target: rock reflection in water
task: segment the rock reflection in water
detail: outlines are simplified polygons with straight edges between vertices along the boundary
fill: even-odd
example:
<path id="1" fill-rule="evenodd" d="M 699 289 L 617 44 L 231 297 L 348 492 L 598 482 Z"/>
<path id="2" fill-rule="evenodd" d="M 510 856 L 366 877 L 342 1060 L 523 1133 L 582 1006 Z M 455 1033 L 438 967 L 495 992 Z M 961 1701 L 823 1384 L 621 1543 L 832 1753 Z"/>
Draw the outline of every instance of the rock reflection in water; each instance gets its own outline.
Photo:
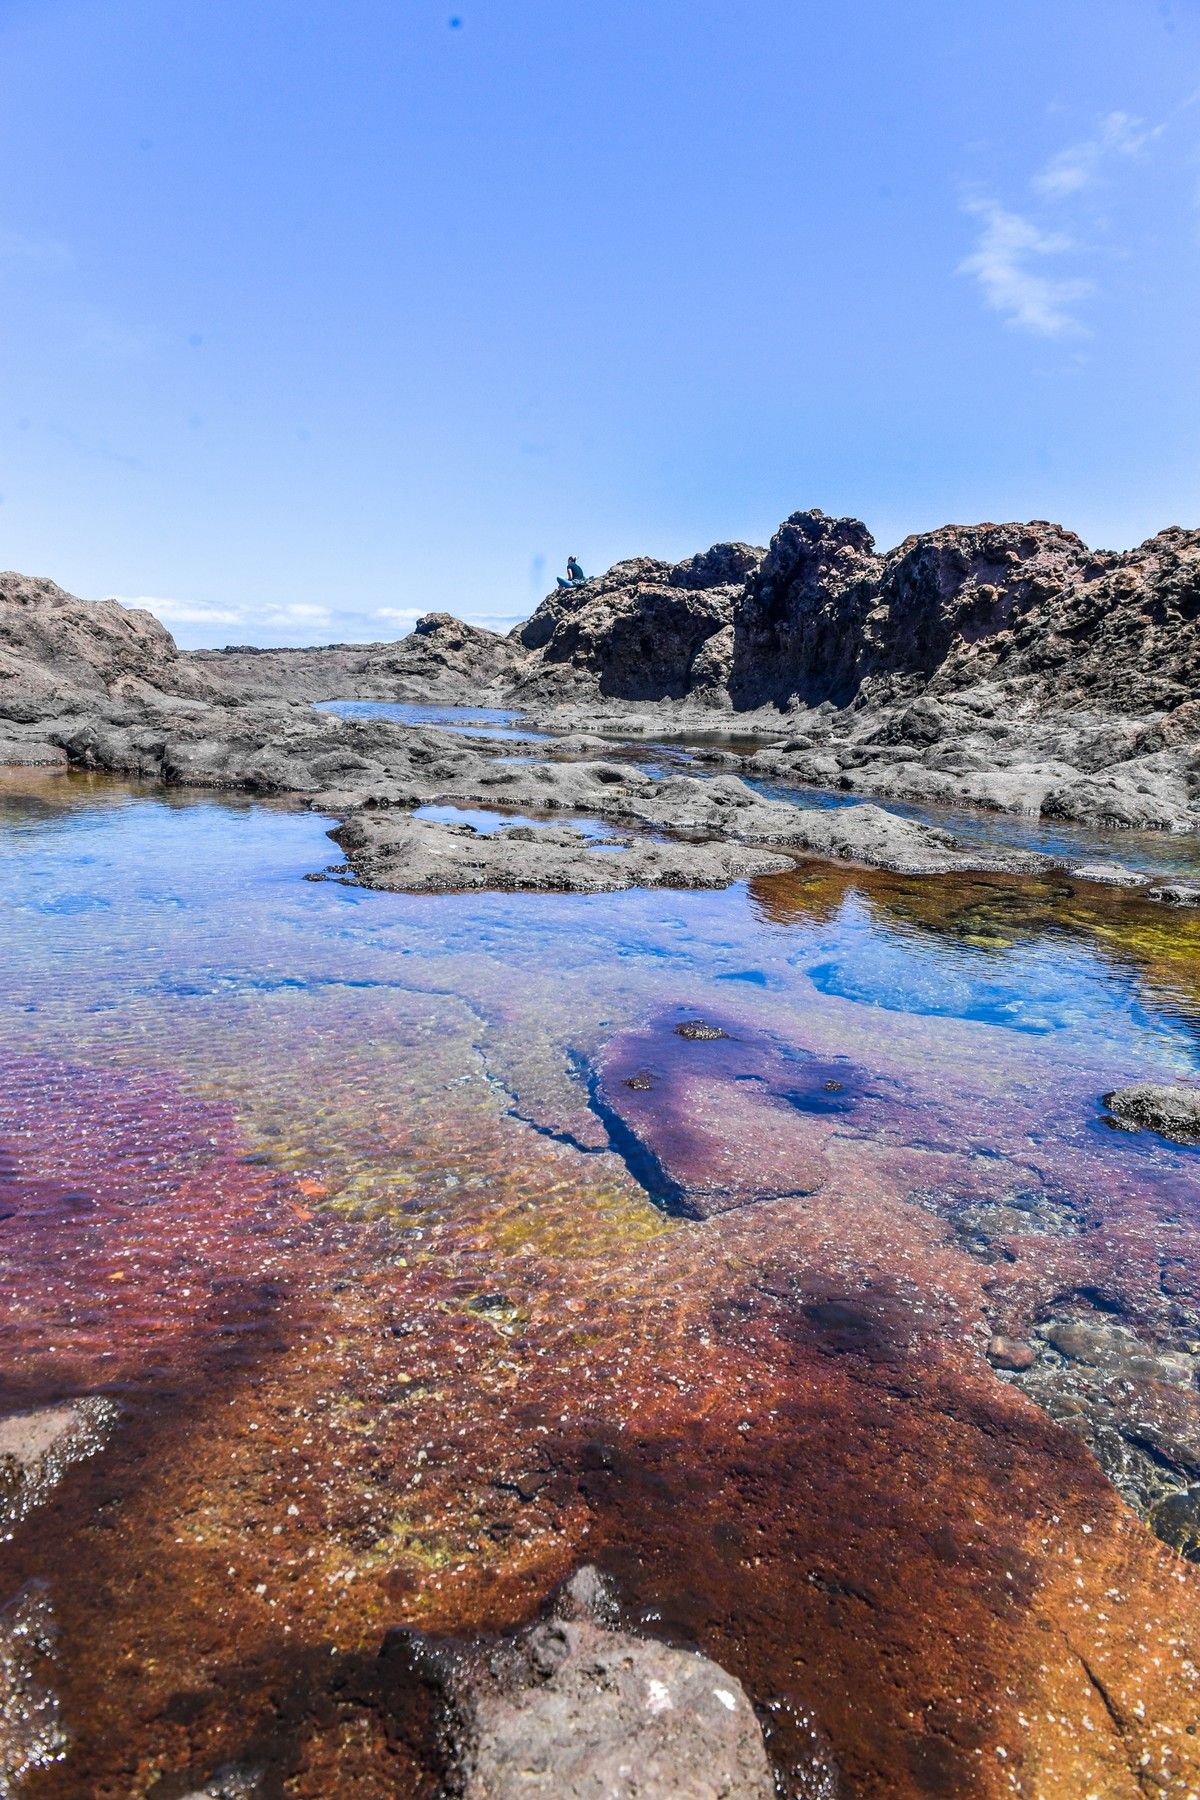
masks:
<path id="1" fill-rule="evenodd" d="M 1003 883 L 960 890 L 812 871 L 718 894 L 412 900 L 302 882 L 326 857 L 319 821 L 277 809 L 128 801 L 120 789 L 24 776 L 0 893 L 11 927 L 1 976 L 6 1313 L 0 1353 L 11 1410 L 87 1391 L 114 1399 L 122 1416 L 104 1451 L 77 1466 L 0 1552 L 4 1599 L 47 1577 L 58 1630 L 52 1683 L 68 1756 L 36 1777 L 44 1799 L 186 1793 L 222 1763 L 268 1770 L 268 1793 L 359 1798 L 431 1792 L 437 1758 L 419 1654 L 393 1628 L 463 1636 L 520 1624 L 572 1567 L 592 1561 L 614 1574 L 631 1623 L 707 1652 L 764 1708 L 785 1792 L 816 1794 L 812 1730 L 826 1734 L 849 1793 L 1077 1796 L 1195 1787 L 1197 1573 L 1149 1532 L 1032 1382 L 1061 1366 L 1095 1387 L 1134 1380 L 1157 1455 L 1183 1455 L 1194 1386 L 1065 1354 L 1116 1329 L 1173 1372 L 1184 1368 L 1200 1307 L 1195 1231 L 1197 1153 L 1098 1126 L 1098 1097 L 1122 1080 L 1186 1074 L 1196 1055 L 1185 968 L 1109 898 L 1053 902 L 1052 918 L 988 943 L 900 913 L 975 905 Z M 1012 958 L 1050 1028 L 1031 1034 L 967 1012 L 907 1010 L 815 985 L 810 968 L 860 958 L 881 970 L 924 958 L 962 995 Z M 737 1198 L 703 1222 L 673 1217 L 637 1182 L 585 1077 L 683 1192 Z M 1035 1346 L 1030 1373 L 993 1370 L 985 1351 L 998 1334 Z M 724 1038 L 679 1037 L 677 1023 L 716 1023 Z M 42 909 L 84 894 L 109 905 Z"/>

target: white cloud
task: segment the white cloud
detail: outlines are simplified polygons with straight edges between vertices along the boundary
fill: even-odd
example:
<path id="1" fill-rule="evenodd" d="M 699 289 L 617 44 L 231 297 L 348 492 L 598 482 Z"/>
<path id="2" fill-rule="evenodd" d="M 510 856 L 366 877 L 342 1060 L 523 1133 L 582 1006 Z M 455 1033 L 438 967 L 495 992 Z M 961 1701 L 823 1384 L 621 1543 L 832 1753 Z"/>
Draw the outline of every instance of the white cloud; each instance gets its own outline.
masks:
<path id="1" fill-rule="evenodd" d="M 243 621 L 243 615 L 236 611 L 219 608 L 203 602 L 191 602 L 153 596 L 126 597 L 116 596 L 120 603 L 126 607 L 150 611 L 165 624 L 237 624 Z"/>
<path id="2" fill-rule="evenodd" d="M 964 209 L 982 222 L 976 249 L 958 265 L 958 273 L 976 278 L 988 306 L 1002 315 L 1008 324 L 1039 336 L 1054 337 L 1084 330 L 1070 308 L 1093 292 L 1090 281 L 1044 273 L 1035 266 L 1038 259 L 1061 256 L 1077 247 L 1065 234 L 1044 231 L 1032 220 L 988 200 L 971 200 Z"/>
<path id="3" fill-rule="evenodd" d="M 54 274 L 72 267 L 74 259 L 68 246 L 59 240 L 50 238 L 37 239 L 18 232 L 0 230 L 0 265 L 15 269 L 43 270 Z"/>
<path id="4" fill-rule="evenodd" d="M 304 603 L 289 603 L 284 605 L 267 606 L 257 610 L 255 615 L 273 623 L 306 623 L 328 622 L 333 615 L 327 606 Z"/>
<path id="5" fill-rule="evenodd" d="M 150 611 L 189 646 L 246 642 L 269 645 L 307 645 L 343 642 L 360 643 L 403 637 L 429 607 L 391 607 L 362 611 L 307 602 L 275 603 L 219 603 L 162 596 L 116 596 L 123 605 Z M 464 611 L 467 622 L 504 630 L 526 615 Z"/>
<path id="6" fill-rule="evenodd" d="M 1110 157 L 1134 157 L 1152 140 L 1160 135 L 1165 126 L 1146 127 L 1143 122 L 1126 113 L 1115 111 L 1103 118 L 1093 136 L 1065 148 L 1050 159 L 1032 179 L 1031 187 L 1044 200 L 1061 201 L 1089 187 L 1097 179 L 1102 163 Z"/>
<path id="7" fill-rule="evenodd" d="M 328 626 L 336 616 L 328 607 L 305 603 L 267 604 L 241 608 L 159 596 L 117 597 L 122 605 L 151 611 L 165 623 L 258 626 L 275 628 L 293 625 L 300 627 Z"/>

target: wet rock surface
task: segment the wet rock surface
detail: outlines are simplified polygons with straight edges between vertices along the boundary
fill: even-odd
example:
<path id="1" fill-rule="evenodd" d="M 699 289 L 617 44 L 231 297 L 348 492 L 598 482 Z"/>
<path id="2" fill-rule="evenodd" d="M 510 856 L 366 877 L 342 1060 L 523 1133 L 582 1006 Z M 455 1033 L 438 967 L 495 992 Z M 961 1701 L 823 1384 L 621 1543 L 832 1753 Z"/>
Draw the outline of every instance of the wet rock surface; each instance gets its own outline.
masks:
<path id="1" fill-rule="evenodd" d="M 1129 1128 L 1154 1130 L 1164 1136 L 1185 1144 L 1200 1143 L 1200 1088 L 1145 1083 L 1114 1091 L 1105 1096 L 1104 1103 L 1117 1120 Z"/>
<path id="2" fill-rule="evenodd" d="M 82 1398 L 57 1406 L 0 1418 L 0 1530 L 10 1529 L 46 1500 L 73 1464 L 96 1454 L 103 1447 L 116 1422 L 119 1410 L 110 1399 Z"/>
<path id="3" fill-rule="evenodd" d="M 333 834 L 357 879 L 368 887 L 398 889 L 408 892 L 459 892 L 474 889 L 608 893 L 636 886 L 717 888 L 739 879 L 787 868 L 789 859 L 772 852 L 737 845 L 662 843 L 627 837 L 597 842 L 569 826 L 524 827 L 517 824 L 483 835 L 466 826 L 445 825 L 402 817 L 357 814 Z"/>
<path id="4" fill-rule="evenodd" d="M 525 1794 L 565 1800 L 773 1800 L 776 1790 L 759 1723 L 739 1681 L 706 1657 L 616 1628 L 594 1569 L 584 1569 L 569 1583 L 553 1615 L 483 1656 L 468 1657 L 457 1673 L 452 1786 L 466 1800 L 516 1800 Z"/>
<path id="5" fill-rule="evenodd" d="M 667 1017 L 610 1045 L 595 1076 L 594 1105 L 616 1130 L 614 1140 L 656 1204 L 682 1216 L 703 1219 L 741 1207 L 822 1190 L 830 1172 L 824 1148 L 839 1122 L 870 1112 L 882 1089 L 867 1073 L 847 1059 L 831 1059 L 725 1020 Z"/>

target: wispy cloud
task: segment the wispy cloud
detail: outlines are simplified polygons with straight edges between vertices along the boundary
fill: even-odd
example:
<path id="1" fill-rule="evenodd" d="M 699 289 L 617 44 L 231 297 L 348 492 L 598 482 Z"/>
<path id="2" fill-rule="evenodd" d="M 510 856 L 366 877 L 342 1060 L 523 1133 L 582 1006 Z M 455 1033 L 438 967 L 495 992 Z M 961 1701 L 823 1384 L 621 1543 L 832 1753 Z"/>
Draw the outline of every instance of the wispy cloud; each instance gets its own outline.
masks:
<path id="1" fill-rule="evenodd" d="M 1135 117 L 1115 110 L 1102 119 L 1093 135 L 1066 147 L 1051 158 L 1032 179 L 1031 188 L 1043 199 L 1051 201 L 1064 200 L 1088 188 L 1098 179 L 1104 163 L 1110 159 L 1136 157 L 1148 143 L 1162 134 L 1164 125 L 1149 127 Z"/>
<path id="2" fill-rule="evenodd" d="M 1047 258 L 1060 257 L 1076 248 L 1072 239 L 1062 233 L 1043 230 L 1033 220 L 989 200 L 968 200 L 964 209 L 981 221 L 976 249 L 959 263 L 957 272 L 977 279 L 987 305 L 1014 327 L 1045 337 L 1058 337 L 1084 330 L 1071 308 L 1093 291 L 1090 281 L 1043 272 L 1039 264 Z"/>
<path id="3" fill-rule="evenodd" d="M 336 642 L 357 643 L 392 640 L 404 635 L 430 607 L 388 607 L 359 611 L 310 602 L 272 603 L 221 603 L 164 596 L 116 596 L 124 606 L 150 611 L 187 644 L 221 644 L 233 641 L 263 644 L 319 644 Z M 466 622 L 505 630 L 525 614 L 463 611 Z"/>
<path id="4" fill-rule="evenodd" d="M 272 630 L 290 627 L 301 629 L 328 628 L 339 615 L 326 606 L 307 603 L 265 604 L 241 607 L 162 596 L 117 597 L 121 604 L 150 611 L 165 624 L 260 626 Z"/>
<path id="5" fill-rule="evenodd" d="M 1152 125 L 1125 111 L 1112 111 L 1098 119 L 1092 131 L 1053 154 L 1028 180 L 1028 199 L 1013 206 L 988 195 L 970 194 L 963 202 L 963 210 L 978 222 L 975 246 L 957 266 L 957 273 L 975 280 L 986 305 L 1015 329 L 1046 338 L 1079 336 L 1087 329 L 1080 315 L 1081 304 L 1097 292 L 1095 282 L 1071 271 L 1070 258 L 1085 254 L 1121 255 L 1113 240 L 1111 222 L 1094 205 L 1099 192 L 1111 186 L 1116 165 L 1137 160 L 1199 96 L 1193 95 L 1161 121 Z"/>
<path id="6" fill-rule="evenodd" d="M 120 604 L 129 608 L 149 611 L 165 624 L 199 624 L 228 625 L 242 623 L 244 615 L 239 612 L 200 602 L 185 601 L 155 596 L 116 596 Z"/>
<path id="7" fill-rule="evenodd" d="M 70 248 L 60 240 L 52 238 L 35 238 L 19 232 L 0 229 L 0 266 L 15 270 L 30 270 L 51 273 L 61 272 L 73 266 L 74 259 Z"/>

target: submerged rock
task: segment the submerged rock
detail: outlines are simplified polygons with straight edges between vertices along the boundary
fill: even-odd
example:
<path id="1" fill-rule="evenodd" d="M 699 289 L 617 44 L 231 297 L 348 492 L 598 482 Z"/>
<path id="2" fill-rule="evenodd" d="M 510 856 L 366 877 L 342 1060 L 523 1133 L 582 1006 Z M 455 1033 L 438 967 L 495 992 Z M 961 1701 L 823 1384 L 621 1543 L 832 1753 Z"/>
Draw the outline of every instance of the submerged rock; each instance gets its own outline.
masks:
<path id="1" fill-rule="evenodd" d="M 689 1041 L 712 1041 L 725 1038 L 729 1035 L 720 1027 L 701 1020 L 691 1020 L 675 1026 L 676 1035 Z M 632 1086 L 632 1081 L 625 1084 Z"/>
<path id="2" fill-rule="evenodd" d="M 1121 1326 L 1069 1319 L 1051 1322 L 1043 1328 L 1045 1338 L 1059 1353 L 1070 1360 L 1109 1372 L 1190 1387 L 1195 1373 L 1195 1358 L 1182 1352 L 1166 1351 L 1159 1352 L 1143 1343 L 1129 1330 Z"/>
<path id="3" fill-rule="evenodd" d="M 48 1590 L 43 1583 L 30 1583 L 0 1611 L 0 1795 L 6 1800 L 25 1790 L 26 1780 L 34 1771 L 63 1759 L 69 1742 L 62 1725 L 58 1698 L 44 1676 L 57 1636 Z"/>
<path id="4" fill-rule="evenodd" d="M 255 1767 L 233 1764 L 227 1764 L 216 1770 L 200 1787 L 183 1796 L 183 1800 L 259 1800 L 266 1792 L 263 1771 Z"/>
<path id="5" fill-rule="evenodd" d="M 117 1407 L 110 1401 L 97 1397 L 85 1397 L 60 1405 L 0 1419 L 0 1527 L 10 1529 L 45 1500 L 73 1464 L 102 1449 L 117 1418 Z"/>
<path id="6" fill-rule="evenodd" d="M 740 1682 L 707 1657 L 622 1631 L 611 1623 L 611 1604 L 595 1569 L 585 1568 L 569 1583 L 554 1617 L 526 1630 L 486 1657 L 469 1658 L 458 1676 L 453 1736 L 458 1788 L 466 1800 L 522 1800 L 529 1795 L 549 1800 L 742 1800 L 773 1800 L 775 1785 L 758 1721 Z"/>
<path id="7" fill-rule="evenodd" d="M 1149 1512 L 1148 1522 L 1157 1535 L 1181 1555 L 1192 1561 L 1200 1561 L 1200 1486 L 1194 1486 L 1164 1496 Z"/>
<path id="8" fill-rule="evenodd" d="M 1030 1343 L 995 1334 L 988 1343 L 987 1356 L 994 1367 L 1014 1372 L 1024 1371 L 1032 1367 L 1036 1360 L 1036 1351 Z"/>
<path id="9" fill-rule="evenodd" d="M 1186 883 L 1159 882 L 1148 888 L 1148 898 L 1169 906 L 1200 906 L 1200 886 Z"/>
<path id="10" fill-rule="evenodd" d="M 1129 1127 L 1151 1129 L 1163 1136 L 1184 1144 L 1200 1143 L 1200 1089 L 1174 1085 L 1143 1083 L 1113 1091 L 1104 1096 L 1104 1104 L 1117 1119 Z"/>

